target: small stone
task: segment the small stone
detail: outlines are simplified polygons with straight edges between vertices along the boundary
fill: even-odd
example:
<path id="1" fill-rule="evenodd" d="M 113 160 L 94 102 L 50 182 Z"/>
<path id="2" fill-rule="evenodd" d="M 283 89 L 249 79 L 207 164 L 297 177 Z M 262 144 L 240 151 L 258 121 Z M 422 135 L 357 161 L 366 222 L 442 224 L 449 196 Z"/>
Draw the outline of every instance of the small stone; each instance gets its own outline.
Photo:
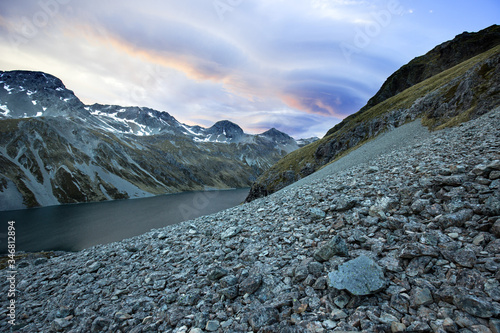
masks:
<path id="1" fill-rule="evenodd" d="M 223 331 L 227 331 L 228 328 L 233 325 L 234 321 L 233 319 L 228 319 L 230 320 L 223 321 L 220 325 Z"/>
<path id="2" fill-rule="evenodd" d="M 456 295 L 453 299 L 453 304 L 460 309 L 474 316 L 482 318 L 489 318 L 497 316 L 500 312 L 500 307 L 497 302 L 496 305 L 481 298 L 475 296 L 469 295 Z"/>
<path id="3" fill-rule="evenodd" d="M 357 200 L 353 199 L 348 199 L 343 197 L 334 202 L 336 203 L 329 208 L 332 210 L 338 212 L 342 212 L 346 211 L 355 207 L 358 202 Z"/>
<path id="4" fill-rule="evenodd" d="M 208 275 L 207 273 L 207 278 L 212 281 L 218 280 L 222 278 L 228 274 L 228 271 L 220 267 L 216 267 L 209 271 Z"/>
<path id="5" fill-rule="evenodd" d="M 492 171 L 491 171 L 489 175 L 489 179 L 491 180 L 495 180 L 500 178 L 500 171 L 496 170 Z"/>
<path id="6" fill-rule="evenodd" d="M 500 319 L 490 319 L 489 324 L 490 329 L 492 332 L 493 333 L 500 333 Z"/>
<path id="7" fill-rule="evenodd" d="M 495 216 L 500 215 L 500 196 L 496 195 L 492 195 L 485 200 L 484 207 L 484 213 L 490 216 Z"/>
<path id="8" fill-rule="evenodd" d="M 369 210 L 369 214 L 372 216 L 381 218 L 382 220 L 386 220 L 387 217 L 385 213 L 397 208 L 399 204 L 398 200 L 385 196 L 386 197 L 381 197 L 377 199 L 375 205 L 371 206 Z"/>
<path id="9" fill-rule="evenodd" d="M 87 272 L 92 273 L 97 272 L 102 266 L 103 265 L 99 262 L 95 262 L 93 263 L 87 267 Z"/>
<path id="10" fill-rule="evenodd" d="M 226 287 L 234 286 L 238 284 L 238 279 L 236 276 L 232 275 L 227 275 L 220 279 L 219 282 L 223 288 L 228 288 Z"/>
<path id="11" fill-rule="evenodd" d="M 294 268 L 293 274 L 295 281 L 299 282 L 305 280 L 309 274 L 309 270 L 307 266 L 308 265 L 306 265 L 301 264 Z"/>
<path id="12" fill-rule="evenodd" d="M 477 322 L 472 316 L 468 315 L 457 315 L 454 320 L 458 328 L 469 328 Z"/>
<path id="13" fill-rule="evenodd" d="M 153 323 L 154 319 L 152 316 L 148 316 L 144 318 L 142 322 L 143 325 L 148 325 L 152 323 Z"/>
<path id="14" fill-rule="evenodd" d="M 338 307 L 342 309 L 343 308 L 348 304 L 351 299 L 346 293 L 342 293 L 342 294 L 334 298 L 334 302 Z"/>
<path id="15" fill-rule="evenodd" d="M 328 281 L 326 277 L 319 277 L 315 282 L 312 287 L 316 290 L 325 290 L 327 287 Z"/>
<path id="16" fill-rule="evenodd" d="M 456 324 L 455 323 L 451 318 L 447 317 L 448 318 L 445 318 L 442 325 L 444 330 L 447 332 L 452 333 L 457 332 L 458 329 Z"/>
<path id="17" fill-rule="evenodd" d="M 272 307 L 262 307 L 262 308 L 255 310 L 250 317 L 248 321 L 254 331 L 257 332 L 261 328 L 265 326 L 271 325 L 278 322 L 279 314 L 278 310 Z"/>
<path id="18" fill-rule="evenodd" d="M 486 166 L 486 169 L 500 170 L 500 160 L 495 160 L 493 161 Z"/>
<path id="19" fill-rule="evenodd" d="M 275 298 L 271 304 L 273 307 L 279 309 L 285 306 L 292 306 L 293 304 L 294 295 L 291 293 L 286 293 L 284 294 L 280 294 Z"/>
<path id="20" fill-rule="evenodd" d="M 403 296 L 403 294 L 396 294 L 391 297 L 390 304 L 391 307 L 402 314 L 404 314 L 408 313 L 409 309 L 409 299 L 408 295 Z"/>
<path id="21" fill-rule="evenodd" d="M 500 239 L 496 239 L 492 241 L 485 247 L 485 251 L 486 251 L 491 254 L 500 254 Z"/>
<path id="22" fill-rule="evenodd" d="M 394 333 L 399 333 L 406 332 L 406 325 L 402 323 L 396 322 L 392 322 L 391 325 L 391 332 Z"/>
<path id="23" fill-rule="evenodd" d="M 477 260 L 477 258 L 474 251 L 469 249 L 459 249 L 459 250 L 451 252 L 451 259 L 457 264 L 463 267 L 472 268 L 473 268 Z"/>
<path id="24" fill-rule="evenodd" d="M 339 320 L 347 318 L 348 316 L 344 311 L 337 309 L 336 309 L 332 311 L 331 316 L 333 320 Z"/>
<path id="25" fill-rule="evenodd" d="M 473 244 L 477 246 L 480 246 L 484 241 L 485 243 L 485 238 L 484 234 L 480 234 L 476 236 L 473 240 Z"/>
<path id="26" fill-rule="evenodd" d="M 197 290 L 194 290 L 190 291 L 185 294 L 178 296 L 177 300 L 180 305 L 187 306 L 191 306 L 197 303 L 200 298 L 200 292 Z"/>
<path id="27" fill-rule="evenodd" d="M 188 327 L 185 325 L 182 326 L 177 328 L 172 332 L 175 333 L 187 333 L 188 331 Z M 131 333 L 138 333 L 143 332 L 142 328 L 143 327 L 139 326 L 128 332 Z"/>
<path id="28" fill-rule="evenodd" d="M 453 239 L 458 239 L 460 235 L 458 233 L 454 232 L 453 233 L 449 233 L 448 236 Z"/>
<path id="29" fill-rule="evenodd" d="M 314 322 L 307 322 L 305 325 L 307 332 L 316 333 L 323 333 L 325 332 L 321 322 L 317 321 L 312 321 Z"/>
<path id="30" fill-rule="evenodd" d="M 177 299 L 177 295 L 175 293 L 169 292 L 165 295 L 165 302 L 166 304 L 170 304 L 174 303 Z"/>
<path id="31" fill-rule="evenodd" d="M 487 169 L 500 170 L 500 160 L 495 160 L 490 163 L 491 164 L 486 165 L 486 167 Z"/>
<path id="32" fill-rule="evenodd" d="M 59 308 L 56 313 L 56 318 L 65 318 L 74 314 L 74 309 L 73 309 L 69 307 L 63 306 Z"/>
<path id="33" fill-rule="evenodd" d="M 487 327 L 483 325 L 473 325 L 469 328 L 475 333 L 492 333 L 490 329 Z"/>
<path id="34" fill-rule="evenodd" d="M 452 213 L 441 216 L 438 220 L 438 223 L 442 229 L 446 229 L 450 227 L 462 227 L 465 223 L 465 222 L 470 220 L 473 216 L 473 211 L 470 209 L 465 209 L 454 213 Z"/>
<path id="35" fill-rule="evenodd" d="M 479 164 L 473 168 L 472 173 L 478 176 L 487 176 L 489 171 L 491 169 L 487 167 L 487 166 L 483 164 Z"/>
<path id="36" fill-rule="evenodd" d="M 329 285 L 334 288 L 340 290 L 346 290 L 355 295 L 367 295 L 376 293 L 386 288 L 387 282 L 384 276 L 382 268 L 373 260 L 363 255 L 362 255 L 357 258 L 349 261 L 339 266 L 337 271 L 329 272 Z"/>
<path id="37" fill-rule="evenodd" d="M 443 208 L 438 204 L 433 204 L 427 207 L 426 208 L 426 212 L 430 214 L 432 216 L 437 216 L 442 214 L 443 212 Z"/>
<path id="38" fill-rule="evenodd" d="M 411 302 L 411 307 L 413 308 L 417 308 L 423 305 L 429 305 L 433 303 L 434 302 L 431 291 L 427 288 L 419 288 L 417 287 L 415 291 L 412 293 Z"/>
<path id="39" fill-rule="evenodd" d="M 205 330 L 211 332 L 216 331 L 218 330 L 220 326 L 220 322 L 216 320 L 209 320 L 206 325 Z"/>
<path id="40" fill-rule="evenodd" d="M 258 290 L 262 282 L 262 276 L 260 275 L 252 275 L 243 280 L 239 285 L 239 291 L 240 295 L 251 294 Z"/>
<path id="41" fill-rule="evenodd" d="M 493 225 L 490 230 L 490 231 L 495 237 L 500 238 L 500 219 L 497 219 L 497 220 Z"/>
<path id="42" fill-rule="evenodd" d="M 236 298 L 239 294 L 239 290 L 238 286 L 234 285 L 226 288 L 221 289 L 219 292 L 220 294 L 225 296 L 226 298 L 231 300 Z"/>
<path id="43" fill-rule="evenodd" d="M 64 318 L 56 318 L 52 323 L 52 329 L 57 332 L 61 332 L 63 331 L 71 325 L 71 322 L 68 320 Z"/>
<path id="44" fill-rule="evenodd" d="M 317 220 L 322 219 L 326 217 L 326 213 L 322 210 L 318 208 L 314 207 L 312 209 L 311 207 L 309 211 L 312 220 Z"/>
<path id="45" fill-rule="evenodd" d="M 379 261 L 379 264 L 383 267 L 388 271 L 395 272 L 401 272 L 404 270 L 403 269 L 400 264 L 398 259 L 392 256 L 386 256 Z"/>
<path id="46" fill-rule="evenodd" d="M 484 290 L 492 299 L 496 301 L 500 301 L 500 284 L 497 280 L 493 279 L 491 279 L 484 283 Z"/>
<path id="47" fill-rule="evenodd" d="M 108 326 L 111 324 L 111 320 L 102 317 L 98 317 L 93 320 L 90 331 L 93 333 L 107 331 Z"/>
<path id="48" fill-rule="evenodd" d="M 399 257 L 405 259 L 412 259 L 416 257 L 424 256 L 437 257 L 439 256 L 439 251 L 435 247 L 422 244 L 415 242 L 411 243 L 403 244 L 403 247 L 400 252 Z"/>
<path id="49" fill-rule="evenodd" d="M 119 311 L 115 313 L 114 318 L 120 321 L 124 321 L 133 318 L 130 314 L 123 312 Z"/>
<path id="50" fill-rule="evenodd" d="M 380 322 L 385 324 L 390 325 L 394 322 L 398 322 L 399 321 L 398 318 L 391 314 L 386 312 L 383 312 L 378 319 Z"/>
<path id="51" fill-rule="evenodd" d="M 313 256 L 317 261 L 322 262 L 327 261 L 331 258 L 336 255 L 343 256 L 348 256 L 348 249 L 346 243 L 340 236 L 336 236 L 326 244 L 321 247 Z"/>
<path id="52" fill-rule="evenodd" d="M 330 320 L 324 320 L 322 324 L 325 329 L 329 330 L 333 330 L 337 325 L 334 321 Z"/>
<path id="53" fill-rule="evenodd" d="M 307 265 L 309 273 L 316 277 L 320 277 L 323 273 L 324 268 L 322 263 L 312 261 Z"/>
<path id="54" fill-rule="evenodd" d="M 242 229 L 239 227 L 233 226 L 231 227 L 230 227 L 223 232 L 222 231 L 221 238 L 222 239 L 230 238 L 235 236 L 239 233 L 240 233 Z"/>
<path id="55" fill-rule="evenodd" d="M 428 323 L 417 321 L 413 321 L 407 328 L 407 332 L 419 333 L 423 333 L 432 332 L 432 330 Z"/>
<path id="56" fill-rule="evenodd" d="M 203 330 L 199 328 L 191 328 L 189 331 L 189 333 L 203 333 Z"/>

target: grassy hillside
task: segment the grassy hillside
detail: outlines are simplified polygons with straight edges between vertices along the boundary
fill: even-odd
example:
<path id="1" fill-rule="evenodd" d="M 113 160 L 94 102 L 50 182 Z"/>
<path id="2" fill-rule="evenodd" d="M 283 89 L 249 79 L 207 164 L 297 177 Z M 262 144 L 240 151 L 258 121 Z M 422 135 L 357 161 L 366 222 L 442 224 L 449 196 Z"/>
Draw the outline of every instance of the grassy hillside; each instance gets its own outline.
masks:
<path id="1" fill-rule="evenodd" d="M 498 105 L 500 97 L 499 84 L 499 73 L 500 45 L 433 76 L 366 110 L 353 114 L 331 129 L 325 137 L 286 156 L 262 175 L 253 185 L 248 200 L 272 193 L 312 173 L 327 164 L 339 158 L 349 151 L 363 144 L 392 126 L 397 126 L 421 116 L 424 124 L 433 129 L 456 125 L 488 111 L 491 106 Z"/>
<path id="2" fill-rule="evenodd" d="M 417 57 L 402 67 L 394 73 L 387 79 L 379 90 L 367 103 L 359 112 L 363 112 L 410 87 L 475 56 L 487 51 L 500 44 L 500 25 L 493 25 L 481 31 L 474 33 L 465 32 L 457 36 L 452 40 L 437 46 L 424 55 Z"/>

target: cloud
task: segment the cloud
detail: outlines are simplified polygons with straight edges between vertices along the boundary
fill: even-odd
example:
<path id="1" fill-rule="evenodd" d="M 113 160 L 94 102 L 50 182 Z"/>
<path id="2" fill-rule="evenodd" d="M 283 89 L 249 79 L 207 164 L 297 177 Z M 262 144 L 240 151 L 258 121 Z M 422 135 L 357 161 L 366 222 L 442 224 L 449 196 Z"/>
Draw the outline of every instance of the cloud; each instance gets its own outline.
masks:
<path id="1" fill-rule="evenodd" d="M 45 71 L 57 76 L 86 103 L 141 105 L 168 112 L 183 122 L 208 126 L 221 119 L 228 119 L 251 131 L 265 131 L 269 125 L 294 135 L 321 136 L 332 126 L 361 107 L 373 95 L 388 76 L 405 63 L 465 29 L 457 21 L 458 16 L 470 11 L 473 5 L 459 4 L 456 15 L 429 0 L 424 0 L 415 7 L 415 15 L 394 15 L 370 35 L 364 46 L 355 45 L 356 37 L 369 25 L 377 24 L 377 13 L 388 9 L 395 0 L 364 0 L 230 1 L 222 0 L 225 10 L 216 9 L 213 1 L 200 0 L 159 2 L 123 0 L 118 3 L 93 0 L 27 0 L 0 2 L 0 64 L 3 69 L 28 69 Z M 478 30 L 496 19 L 493 14 L 499 5 L 492 5 L 473 9 L 478 12 L 467 21 L 467 30 Z M 356 46 L 356 51 L 348 60 L 340 47 L 344 43 Z M 423 25 L 418 12 L 427 12 L 431 6 L 435 9 Z M 11 43 L 12 35 L 23 38 L 16 46 Z M 30 37 L 25 34 L 34 28 Z"/>

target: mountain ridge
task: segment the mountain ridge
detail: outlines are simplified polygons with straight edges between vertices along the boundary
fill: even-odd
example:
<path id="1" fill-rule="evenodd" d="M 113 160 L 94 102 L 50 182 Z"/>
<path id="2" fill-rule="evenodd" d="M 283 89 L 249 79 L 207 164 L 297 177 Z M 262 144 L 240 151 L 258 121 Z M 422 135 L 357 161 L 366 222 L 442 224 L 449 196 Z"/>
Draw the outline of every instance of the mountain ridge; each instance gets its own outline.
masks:
<path id="1" fill-rule="evenodd" d="M 424 55 L 415 58 L 392 74 L 388 78 L 374 96 L 370 98 L 366 105 L 358 111 L 363 112 L 374 106 L 416 84 L 479 54 L 486 52 L 500 43 L 500 25 L 494 25 L 477 32 L 464 32 L 456 36 L 453 40 L 447 41 L 435 47 Z M 332 128 L 326 135 L 331 134 Z"/>
<path id="2" fill-rule="evenodd" d="M 422 118 L 422 122 L 431 129 L 455 125 L 467 120 L 475 118 L 500 104 L 500 73 L 499 69 L 500 55 L 500 45 L 490 49 L 424 80 L 415 84 L 371 107 L 362 109 L 335 126 L 321 139 L 286 156 L 268 170 L 253 184 L 247 201 L 271 194 L 316 171 L 383 132 L 418 118 Z M 475 34 L 492 34 L 496 36 L 500 27 L 494 26 Z M 450 41 L 440 45 L 453 45 L 457 51 L 461 47 Z M 500 44 L 500 39 L 492 38 Z"/>
<path id="3" fill-rule="evenodd" d="M 248 187 L 257 176 L 283 156 L 299 147 L 294 139 L 283 133 L 281 137 L 288 137 L 286 141 L 264 134 L 247 134 L 237 125 L 228 121 L 219 121 L 209 128 L 182 124 L 168 113 L 144 107 L 128 107 L 101 104 L 85 105 L 56 77 L 42 72 L 10 71 L 0 73 L 0 210 L 60 204 L 130 198 L 210 188 L 225 188 Z"/>

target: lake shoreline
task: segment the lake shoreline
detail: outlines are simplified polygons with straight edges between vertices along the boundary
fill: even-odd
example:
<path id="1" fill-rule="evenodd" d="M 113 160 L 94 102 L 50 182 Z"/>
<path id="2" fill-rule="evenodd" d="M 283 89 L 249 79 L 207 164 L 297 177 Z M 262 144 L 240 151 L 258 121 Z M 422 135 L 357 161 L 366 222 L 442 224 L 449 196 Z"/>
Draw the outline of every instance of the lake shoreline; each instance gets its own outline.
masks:
<path id="1" fill-rule="evenodd" d="M 213 213 L 242 204 L 250 188 L 232 189 L 184 192 L 144 198 L 117 200 L 79 204 L 70 204 L 0 212 L 0 222 L 14 221 L 16 232 L 16 248 L 20 252 L 66 251 L 70 252 L 79 251 L 94 245 L 110 243 L 139 235 L 152 230 Z M 7 250 L 7 234 L 0 231 L 0 254 L 5 254 Z"/>

